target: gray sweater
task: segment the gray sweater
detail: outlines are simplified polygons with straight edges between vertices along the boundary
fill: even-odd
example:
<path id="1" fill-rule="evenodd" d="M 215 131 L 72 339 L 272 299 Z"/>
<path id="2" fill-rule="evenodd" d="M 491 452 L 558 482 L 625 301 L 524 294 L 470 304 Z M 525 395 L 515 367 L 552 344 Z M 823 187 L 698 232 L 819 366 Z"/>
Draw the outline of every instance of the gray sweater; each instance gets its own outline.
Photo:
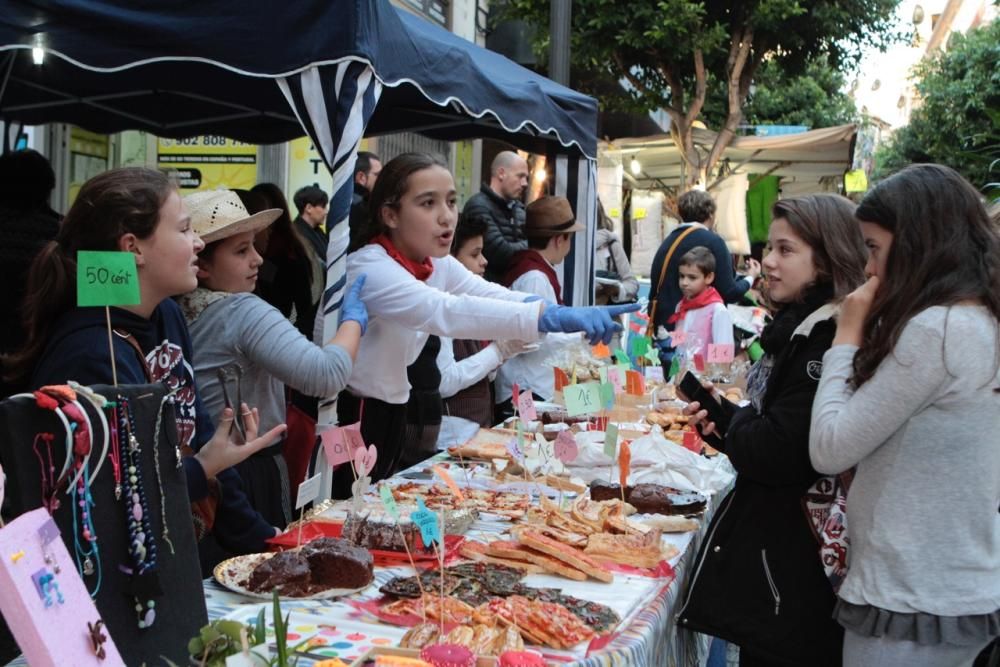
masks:
<path id="1" fill-rule="evenodd" d="M 849 572 L 838 594 L 846 601 L 899 612 L 954 616 L 985 614 L 1000 610 L 1000 394 L 993 391 L 1000 385 L 998 323 L 983 306 L 961 305 L 926 309 L 913 317 L 903 330 L 893 352 L 883 360 L 874 376 L 855 392 L 847 384 L 857 346 L 837 345 L 825 353 L 821 380 L 813 406 L 809 448 L 815 469 L 831 475 L 858 466 L 847 500 L 848 530 L 851 542 Z"/>
<path id="2" fill-rule="evenodd" d="M 229 296 L 208 306 L 189 325 L 193 345 L 195 378 L 203 403 L 213 420 L 217 420 L 225 405 L 216 369 L 237 362 L 243 367 L 242 397 L 247 406 L 259 408 L 262 432 L 286 421 L 285 384 L 307 395 L 321 397 L 334 396 L 344 388 L 352 371 L 352 362 L 347 351 L 336 345 L 318 347 L 300 333 L 277 309 L 253 294 L 241 293 Z M 230 398 L 235 402 L 235 388 L 233 382 L 230 386 Z"/>

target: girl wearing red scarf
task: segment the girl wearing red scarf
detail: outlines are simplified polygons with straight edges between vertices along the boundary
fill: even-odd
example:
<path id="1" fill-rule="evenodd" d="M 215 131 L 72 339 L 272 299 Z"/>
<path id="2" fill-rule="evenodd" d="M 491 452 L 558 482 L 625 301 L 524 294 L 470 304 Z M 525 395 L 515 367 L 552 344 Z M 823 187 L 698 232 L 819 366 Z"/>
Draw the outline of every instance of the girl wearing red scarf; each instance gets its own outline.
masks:
<path id="1" fill-rule="evenodd" d="M 400 155 L 385 165 L 371 195 L 369 225 L 359 236 L 347 261 L 348 284 L 363 273 L 367 276 L 361 295 L 369 313 L 369 328 L 362 342 L 348 387 L 338 398 L 338 419 L 341 425 L 360 421 L 365 443 L 375 445 L 379 453 L 372 475 L 373 482 L 392 475 L 398 467 L 404 443 L 406 407 L 410 392 L 406 371 L 431 335 L 463 339 L 536 341 L 542 333 L 585 331 L 592 341 L 608 340 L 622 327 L 612 318 L 637 307 L 573 308 L 550 304 L 486 281 L 470 272 L 449 253 L 458 216 L 454 180 L 445 163 L 429 154 L 412 153 Z M 333 494 L 339 497 L 349 497 L 352 474 L 346 465 L 334 474 Z"/>

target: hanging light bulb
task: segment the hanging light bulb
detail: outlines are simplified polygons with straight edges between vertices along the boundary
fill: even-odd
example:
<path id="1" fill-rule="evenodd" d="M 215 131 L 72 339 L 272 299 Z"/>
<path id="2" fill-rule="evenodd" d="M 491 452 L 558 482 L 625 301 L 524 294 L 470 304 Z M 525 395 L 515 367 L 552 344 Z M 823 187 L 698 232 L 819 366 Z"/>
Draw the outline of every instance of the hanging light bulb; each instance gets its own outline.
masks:
<path id="1" fill-rule="evenodd" d="M 638 176 L 641 174 L 642 170 L 641 164 L 639 162 L 636 157 L 632 157 L 630 164 L 630 170 L 633 175 Z"/>
<path id="2" fill-rule="evenodd" d="M 45 57 L 45 51 L 43 47 L 42 38 L 41 34 L 35 34 L 32 52 L 32 60 L 35 65 L 42 65 Z"/>

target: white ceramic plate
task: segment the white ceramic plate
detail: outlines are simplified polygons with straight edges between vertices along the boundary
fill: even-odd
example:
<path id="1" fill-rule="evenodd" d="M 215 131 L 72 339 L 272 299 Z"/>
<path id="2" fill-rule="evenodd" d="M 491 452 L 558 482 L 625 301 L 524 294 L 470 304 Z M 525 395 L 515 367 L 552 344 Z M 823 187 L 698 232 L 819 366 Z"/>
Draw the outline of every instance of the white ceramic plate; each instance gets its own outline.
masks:
<path id="1" fill-rule="evenodd" d="M 235 592 L 249 597 L 261 599 L 272 599 L 272 592 L 257 592 L 249 590 L 243 584 L 256 566 L 275 555 L 274 552 L 243 555 L 231 558 L 220 563 L 214 568 L 213 575 L 220 584 Z M 320 600 L 341 597 L 365 590 L 371 582 L 365 586 L 350 589 L 340 588 L 327 589 L 311 595 L 298 597 L 285 595 L 280 595 L 281 600 Z"/>

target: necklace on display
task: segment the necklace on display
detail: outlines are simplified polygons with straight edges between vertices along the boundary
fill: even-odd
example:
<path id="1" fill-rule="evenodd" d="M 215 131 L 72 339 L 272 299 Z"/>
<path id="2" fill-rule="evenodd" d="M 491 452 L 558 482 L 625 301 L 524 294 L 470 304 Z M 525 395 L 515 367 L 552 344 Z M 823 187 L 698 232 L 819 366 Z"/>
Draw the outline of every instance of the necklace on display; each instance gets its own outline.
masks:
<path id="1" fill-rule="evenodd" d="M 120 408 L 119 418 L 120 436 L 125 439 L 120 448 L 122 475 L 131 562 L 131 567 L 123 567 L 122 570 L 131 576 L 130 591 L 134 599 L 138 628 L 143 629 L 149 628 L 155 621 L 156 615 L 154 598 L 162 595 L 157 573 L 157 548 L 150 521 L 148 506 L 142 482 L 141 459 L 141 446 L 136 434 L 133 412 L 127 398 L 119 396 L 117 401 Z"/>

